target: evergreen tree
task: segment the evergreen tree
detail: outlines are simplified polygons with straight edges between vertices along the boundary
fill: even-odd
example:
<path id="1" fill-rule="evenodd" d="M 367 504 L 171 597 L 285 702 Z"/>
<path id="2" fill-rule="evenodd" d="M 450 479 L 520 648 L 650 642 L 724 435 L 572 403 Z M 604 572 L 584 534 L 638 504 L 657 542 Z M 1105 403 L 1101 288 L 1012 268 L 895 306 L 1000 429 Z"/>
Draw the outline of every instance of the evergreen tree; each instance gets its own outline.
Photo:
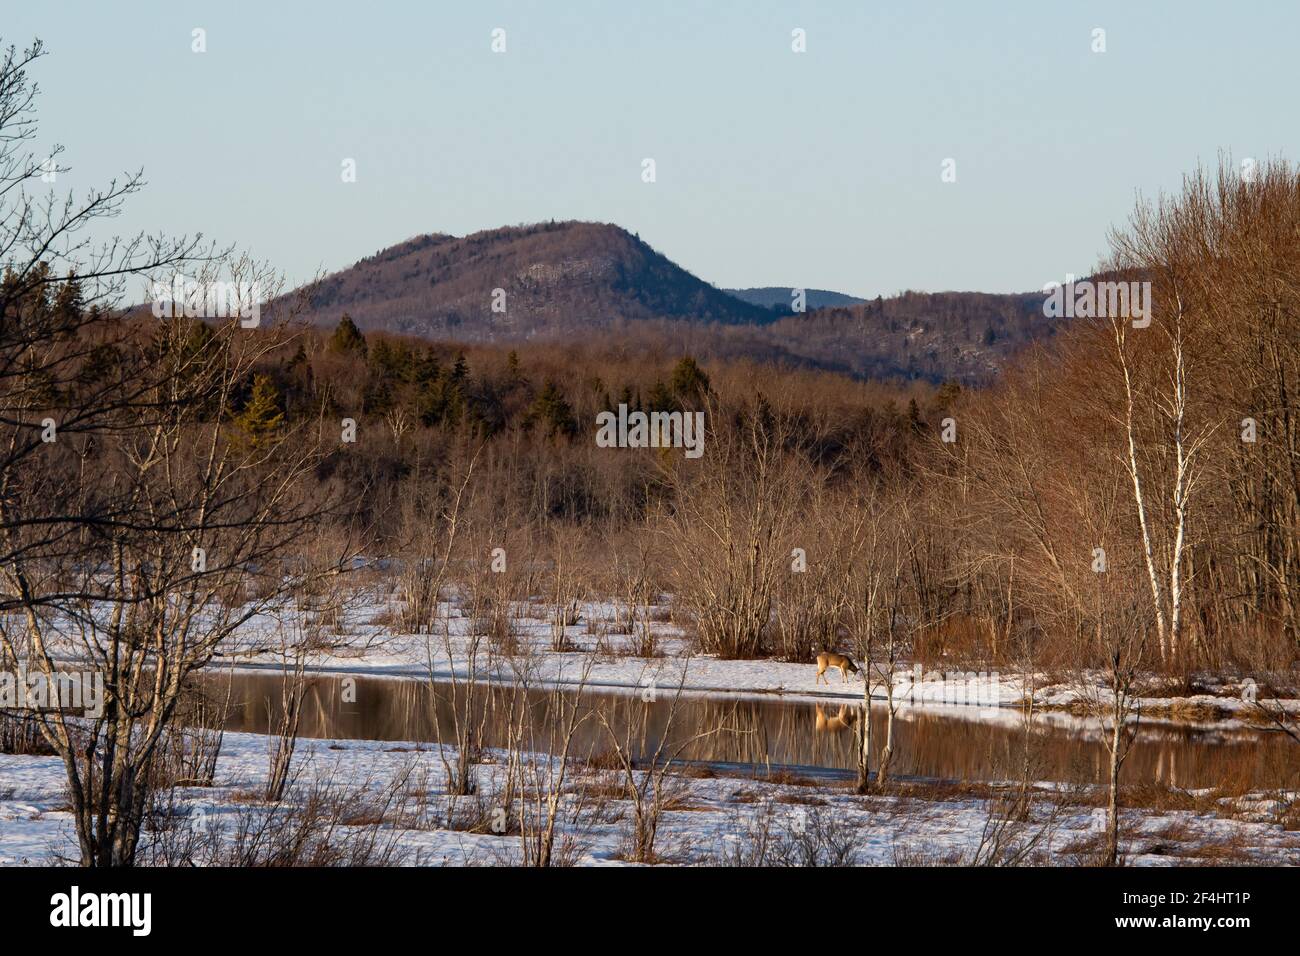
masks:
<path id="1" fill-rule="evenodd" d="M 165 319 L 156 326 L 150 349 L 154 361 L 159 369 L 164 369 L 182 391 L 195 391 L 194 402 L 198 403 L 202 417 L 217 411 L 210 400 L 202 395 L 202 388 L 196 383 L 202 370 L 213 358 L 208 352 L 213 349 L 224 348 L 224 343 L 214 342 L 215 336 L 210 326 L 200 319 Z"/>
<path id="2" fill-rule="evenodd" d="M 297 350 L 285 367 L 283 379 L 287 384 L 288 392 L 285 396 L 285 408 L 288 413 L 306 396 L 311 394 L 313 386 L 313 369 L 303 343 L 299 342 Z"/>
<path id="3" fill-rule="evenodd" d="M 368 379 L 362 394 L 362 408 L 364 413 L 372 415 L 387 413 L 395 403 L 395 388 L 391 376 L 372 373 Z"/>
<path id="4" fill-rule="evenodd" d="M 396 349 L 385 340 L 381 338 L 368 351 L 368 359 L 374 370 L 380 373 L 392 373 L 400 363 L 400 357 Z"/>
<path id="5" fill-rule="evenodd" d="M 71 323 L 79 319 L 84 311 L 84 299 L 80 284 L 73 273 L 69 273 L 67 281 L 60 285 L 55 294 L 52 308 L 55 314 L 62 322 Z"/>
<path id="6" fill-rule="evenodd" d="M 919 407 L 914 397 L 909 402 L 907 413 L 907 418 L 908 424 L 912 431 L 919 433 L 924 430 L 924 424 L 921 418 Z"/>
<path id="7" fill-rule="evenodd" d="M 440 374 L 440 365 L 434 352 L 431 348 L 426 348 L 421 355 L 412 358 L 412 366 L 410 378 L 418 396 L 427 393 L 436 383 Z"/>
<path id="8" fill-rule="evenodd" d="M 368 351 L 366 341 L 364 337 L 349 315 L 345 312 L 328 343 L 329 351 L 341 354 L 355 353 L 365 357 Z"/>
<path id="9" fill-rule="evenodd" d="M 463 384 L 463 375 L 458 381 L 456 368 L 441 373 L 421 390 L 417 399 L 417 408 L 422 422 L 426 427 L 443 424 L 456 424 L 462 419 L 466 409 L 466 399 Z"/>
<path id="10" fill-rule="evenodd" d="M 287 365 L 287 371 L 294 372 L 307 365 L 308 359 L 303 342 L 299 342 L 297 349 Z"/>
<path id="11" fill-rule="evenodd" d="M 683 405 L 697 404 L 706 397 L 710 389 L 710 382 L 708 376 L 699 366 L 693 357 L 685 356 L 677 363 L 672 372 L 669 385 L 670 389 L 681 401 Z"/>
<path id="12" fill-rule="evenodd" d="M 469 369 L 465 356 L 463 352 L 458 352 L 449 375 L 449 381 L 456 386 L 462 385 L 468 377 L 469 373 Z"/>
<path id="13" fill-rule="evenodd" d="M 940 412 L 945 412 L 953 406 L 961 392 L 960 384 L 950 380 L 944 382 L 936 392 L 933 403 L 935 409 Z"/>
<path id="14" fill-rule="evenodd" d="M 679 409 L 679 403 L 673 391 L 661 381 L 656 381 L 646 399 L 646 411 L 662 411 L 671 412 Z"/>
<path id="15" fill-rule="evenodd" d="M 270 376 L 258 373 L 255 377 L 250 397 L 243 410 L 235 419 L 235 424 L 244 441 L 250 448 L 261 449 L 274 442 L 284 422 L 284 415 L 280 408 L 279 391 Z"/>
<path id="16" fill-rule="evenodd" d="M 538 422 L 544 427 L 548 436 L 553 437 L 557 434 L 571 436 L 577 432 L 577 424 L 572 407 L 567 401 L 556 383 L 549 380 L 534 401 L 527 414 L 525 422 L 528 427 Z"/>

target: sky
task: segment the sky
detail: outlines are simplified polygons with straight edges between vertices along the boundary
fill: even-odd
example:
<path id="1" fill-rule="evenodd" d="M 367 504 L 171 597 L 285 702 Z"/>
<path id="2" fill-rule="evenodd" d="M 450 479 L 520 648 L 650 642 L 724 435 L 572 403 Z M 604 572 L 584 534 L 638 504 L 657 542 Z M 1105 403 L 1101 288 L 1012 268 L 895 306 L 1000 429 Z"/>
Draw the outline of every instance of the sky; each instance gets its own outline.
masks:
<path id="1" fill-rule="evenodd" d="M 799 286 L 870 296 L 916 290 L 1028 291 L 1093 268 L 1138 198 L 1178 189 L 1183 175 L 1202 164 L 1300 155 L 1295 40 L 1300 34 L 1300 5 L 1286 0 L 1233 2 L 780 2 L 773 0 L 529 2 L 247 2 L 19 3 L 4 0 L 3 44 L 43 39 L 50 53 L 33 71 L 41 88 L 39 149 L 61 142 L 69 166 L 55 187 L 82 192 L 128 170 L 144 169 L 148 185 L 112 224 L 113 232 L 200 233 L 273 262 L 294 282 L 341 267 L 412 236 L 434 232 L 457 234 L 543 220 L 582 219 L 618 223 L 703 279 L 722 287 Z M 344 161 L 355 161 L 355 182 L 344 182 Z M 645 159 L 654 159 L 654 182 L 643 181 Z M 505 52 L 492 50 L 497 29 L 504 30 Z M 194 52 L 196 28 L 204 31 L 205 52 Z"/>

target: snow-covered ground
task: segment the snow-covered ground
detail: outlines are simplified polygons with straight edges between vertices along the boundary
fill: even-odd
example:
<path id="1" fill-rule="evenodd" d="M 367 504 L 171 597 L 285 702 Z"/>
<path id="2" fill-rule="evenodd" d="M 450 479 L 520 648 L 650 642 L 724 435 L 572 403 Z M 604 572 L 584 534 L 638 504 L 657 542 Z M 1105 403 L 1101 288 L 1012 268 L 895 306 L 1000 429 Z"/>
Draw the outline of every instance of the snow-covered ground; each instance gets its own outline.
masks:
<path id="1" fill-rule="evenodd" d="M 844 788 L 823 783 L 774 783 L 741 777 L 678 777 L 655 844 L 660 862 L 704 865 L 744 860 L 762 831 L 793 860 L 833 859 L 835 846 L 849 847 L 845 859 L 856 864 L 967 862 L 987 841 L 991 805 L 986 793 L 939 792 L 861 797 Z M 519 835 L 468 831 L 446 825 L 453 808 L 437 746 L 360 741 L 303 740 L 297 760 L 299 786 L 309 791 L 317 783 L 334 789 L 365 818 L 366 795 L 376 795 L 399 779 L 403 803 L 389 806 L 382 821 L 348 822 L 331 838 L 343 844 L 350 834 L 392 843 L 393 861 L 411 865 L 511 864 L 520 861 Z M 1269 821 L 1274 809 L 1269 799 L 1248 796 L 1224 805 L 1223 812 L 1126 810 L 1124 852 L 1138 866 L 1226 860 L 1282 863 L 1300 860 L 1300 834 Z M 75 854 L 76 842 L 63 794 L 63 770 L 58 758 L 0 755 L 0 865 L 53 863 Z M 559 838 L 567 861 L 581 865 L 621 865 L 627 853 L 632 812 L 615 771 L 572 764 L 561 804 Z M 229 842 L 250 817 L 265 810 L 258 797 L 267 777 L 266 739 L 257 735 L 227 734 L 213 788 L 176 790 L 179 826 L 196 828 Z M 1028 824 L 1017 825 L 1006 835 L 1011 842 L 1039 838 L 1035 861 L 1079 862 L 1101 834 L 1105 816 L 1095 807 L 1067 804 L 1054 812 L 1046 789 Z M 503 773 L 503 754 L 489 752 L 476 774 L 489 813 Z"/>
<path id="2" fill-rule="evenodd" d="M 586 603 L 579 622 L 565 630 L 566 651 L 555 651 L 545 605 L 518 605 L 512 615 L 509 654 L 471 633 L 470 620 L 455 606 L 444 608 L 449 633 L 395 634 L 396 601 L 381 589 L 351 603 L 339 623 L 326 632 L 331 649 L 310 656 L 315 671 L 380 677 L 464 677 L 472 667 L 485 678 L 509 681 L 526 669 L 529 683 L 672 692 L 680 685 L 687 694 L 779 697 L 794 701 L 860 701 L 864 683 L 829 673 L 830 684 L 817 682 L 815 665 L 767 660 L 735 661 L 694 654 L 683 632 L 661 619 L 652 624 L 658 652 L 651 658 L 634 656 L 631 636 L 614 624 L 619 611 L 610 603 Z M 835 780 L 776 782 L 747 776 L 673 774 L 673 796 L 655 846 L 662 861 L 695 864 L 742 861 L 763 832 L 778 834 L 774 844 L 790 857 L 850 846 L 845 860 L 861 864 L 965 862 L 989 851 L 993 800 L 989 788 L 906 785 L 885 795 L 858 796 Z M 300 787 L 325 786 L 362 806 L 366 794 L 399 787 L 402 807 L 385 809 L 380 827 L 399 861 L 413 865 L 518 863 L 520 839 L 464 823 L 466 802 L 488 812 L 502 786 L 504 755 L 490 752 L 478 769 L 479 797 L 449 798 L 438 745 L 363 741 L 302 740 L 296 764 Z M 1241 861 L 1288 862 L 1300 861 L 1300 832 L 1294 831 L 1296 793 L 1222 796 L 1207 792 L 1181 794 L 1166 804 L 1183 808 L 1126 810 L 1124 851 L 1138 864 Z M 904 707 L 935 708 L 962 719 L 1016 722 L 1028 689 L 1044 709 L 1039 720 L 1081 727 L 1079 683 L 1013 674 L 972 674 L 955 667 L 946 673 L 898 669 L 894 693 Z M 76 846 L 64 795 L 63 767 L 57 758 L 0 755 L 0 864 L 42 863 L 72 856 Z M 561 804 L 560 828 L 565 858 L 582 865 L 625 863 L 632 810 L 615 771 L 573 764 Z M 209 834 L 235 834 L 264 809 L 259 797 L 267 776 L 267 737 L 227 734 L 214 788 L 173 791 L 186 826 L 202 825 Z M 1098 841 L 1104 822 L 1095 791 L 1058 802 L 1045 784 L 1029 820 L 1000 831 L 1004 844 L 1036 838 L 1034 861 L 1081 862 Z M 1242 682 L 1220 681 L 1201 695 L 1178 696 L 1170 690 L 1142 702 L 1148 714 L 1241 730 L 1255 715 Z M 213 667 L 278 667 L 269 618 L 255 622 Z M 885 688 L 873 679 L 873 697 L 883 698 Z M 1300 701 L 1283 704 L 1300 714 Z"/>
<path id="3" fill-rule="evenodd" d="M 433 634 L 410 634 L 396 629 L 402 609 L 392 578 L 381 577 L 368 586 L 358 586 L 343 596 L 335 622 L 311 635 L 329 648 L 308 654 L 308 668 L 321 673 L 445 679 L 474 671 L 488 679 L 510 682 L 525 668 L 530 685 L 581 684 L 593 689 L 656 690 L 710 695 L 777 696 L 793 701 L 842 703 L 861 700 L 864 687 L 861 672 L 846 679 L 833 669 L 819 682 L 814 663 L 771 660 L 729 660 L 695 652 L 682 629 L 669 622 L 667 603 L 636 610 L 654 636 L 654 656 L 639 656 L 635 638 L 626 629 L 627 608 L 605 601 L 581 602 L 579 622 L 564 629 L 565 651 L 553 650 L 552 607 L 541 601 L 519 602 L 510 607 L 510 647 L 503 650 L 485 636 L 472 637 L 473 624 L 459 595 L 440 604 Z M 1031 695 L 1040 713 L 1063 724 L 1091 711 L 1086 700 L 1106 697 L 1103 675 L 1000 672 L 972 668 L 960 663 L 921 666 L 902 660 L 893 671 L 893 694 L 899 705 L 944 708 L 958 718 L 1013 721 L 1023 702 Z M 1199 676 L 1191 691 L 1170 679 L 1148 678 L 1136 703 L 1145 720 L 1191 723 L 1228 729 L 1269 724 L 1254 702 L 1257 696 L 1272 708 L 1300 718 L 1300 691 L 1273 700 L 1270 681 L 1262 694 L 1251 677 Z M 305 631 L 296 612 L 287 609 L 283 621 L 270 614 L 255 616 L 225 645 L 212 667 L 280 667 L 285 643 L 303 639 Z M 886 699 L 884 675 L 875 667 L 871 676 L 873 700 Z M 70 662 L 80 659 L 76 641 L 68 640 L 59 656 Z M 47 635 L 49 645 L 57 648 L 61 642 Z"/>
<path id="4" fill-rule="evenodd" d="M 458 604 L 441 604 L 438 634 L 401 634 L 391 629 L 401 610 L 392 596 L 354 600 L 330 639 L 334 649 L 310 656 L 310 667 L 321 672 L 358 675 L 433 678 L 465 677 L 473 666 L 480 675 L 507 682 L 524 666 L 531 684 L 584 684 L 587 688 L 641 690 L 653 684 L 660 691 L 715 695 L 777 696 L 794 701 L 839 703 L 862 698 L 863 680 L 855 674 L 847 681 L 834 669 L 818 682 L 815 664 L 772 660 L 730 660 L 694 653 L 680 627 L 652 619 L 657 657 L 635 657 L 632 637 L 613 626 L 621 610 L 606 602 L 584 602 L 579 623 L 565 628 L 566 651 L 554 651 L 547 605 L 517 604 L 511 616 L 514 646 L 509 656 L 498 653 L 487 637 L 470 638 L 471 623 Z M 964 666 L 932 667 L 902 664 L 894 671 L 894 697 L 904 707 L 934 707 L 961 718 L 1015 722 L 1022 702 L 1030 695 L 1047 720 L 1079 727 L 1073 715 L 1086 711 L 1080 677 L 973 670 Z M 1168 688 L 1135 701 L 1145 718 L 1230 729 L 1265 723 L 1252 701 L 1256 689 L 1251 679 L 1203 678 L 1203 692 L 1190 694 Z M 268 645 L 264 635 L 254 626 L 243 649 L 237 649 L 220 664 L 278 666 L 276 654 L 254 650 Z M 1268 704 L 1300 717 L 1300 699 L 1281 699 Z M 872 697 L 881 701 L 887 696 L 880 673 L 872 673 Z M 1102 675 L 1084 675 L 1097 688 L 1102 687 Z"/>

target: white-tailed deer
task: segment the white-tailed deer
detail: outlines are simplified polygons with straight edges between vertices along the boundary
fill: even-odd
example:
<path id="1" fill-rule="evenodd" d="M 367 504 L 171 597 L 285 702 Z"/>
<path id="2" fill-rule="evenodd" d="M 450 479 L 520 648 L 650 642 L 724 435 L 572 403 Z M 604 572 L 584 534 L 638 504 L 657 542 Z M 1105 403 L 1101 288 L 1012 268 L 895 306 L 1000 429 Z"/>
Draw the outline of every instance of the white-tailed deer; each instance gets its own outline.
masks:
<path id="1" fill-rule="evenodd" d="M 816 660 L 818 669 L 816 683 L 820 682 L 828 668 L 839 668 L 842 675 L 842 682 L 847 682 L 849 672 L 860 673 L 852 659 L 844 655 L 835 653 L 823 652 L 817 656 Z M 829 685 L 829 678 L 825 680 Z"/>

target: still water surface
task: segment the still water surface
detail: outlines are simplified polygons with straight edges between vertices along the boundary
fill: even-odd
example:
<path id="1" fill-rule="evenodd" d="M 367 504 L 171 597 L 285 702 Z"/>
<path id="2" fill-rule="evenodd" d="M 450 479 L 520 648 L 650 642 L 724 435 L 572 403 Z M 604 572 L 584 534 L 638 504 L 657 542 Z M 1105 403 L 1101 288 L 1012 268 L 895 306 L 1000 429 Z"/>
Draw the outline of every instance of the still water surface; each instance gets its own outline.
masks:
<path id="1" fill-rule="evenodd" d="M 724 699 L 684 696 L 670 727 L 671 693 L 647 704 L 635 695 L 584 690 L 579 699 L 580 712 L 593 715 L 579 727 L 571 753 L 582 758 L 611 750 L 610 732 L 594 715 L 598 711 L 622 739 L 630 726 L 636 756 L 649 758 L 668 731 L 668 753 L 695 736 L 725 727 L 686 745 L 681 759 L 764 768 L 785 767 L 848 771 L 854 767 L 855 725 L 861 705 L 844 708 L 779 699 Z M 1015 711 L 982 720 L 973 708 L 968 713 L 907 707 L 896 714 L 893 773 L 960 781 L 1017 779 L 1028 747 L 1034 779 L 1078 783 L 1104 781 L 1107 755 L 1098 733 L 1081 721 L 1041 722 L 1027 734 Z M 1145 722 L 1123 772 L 1126 783 L 1156 783 L 1190 789 L 1222 785 L 1252 787 L 1300 786 L 1300 747 L 1280 733 L 1223 730 Z M 454 724 L 451 687 L 417 680 L 354 677 L 355 695 L 345 694 L 344 677 L 311 676 L 305 698 L 301 732 L 304 737 L 426 742 L 450 738 Z M 226 730 L 267 733 L 270 712 L 278 708 L 282 684 L 279 675 L 244 671 L 205 678 L 209 695 L 225 698 L 229 686 L 231 708 Z M 508 688 L 479 686 L 476 712 L 487 747 L 505 744 L 512 696 L 523 692 Z M 549 719 L 548 691 L 527 691 L 529 704 L 541 729 Z M 877 749 L 885 737 L 886 713 L 883 705 L 871 708 L 872 734 Z M 546 729 L 534 730 L 534 747 L 546 746 Z"/>

